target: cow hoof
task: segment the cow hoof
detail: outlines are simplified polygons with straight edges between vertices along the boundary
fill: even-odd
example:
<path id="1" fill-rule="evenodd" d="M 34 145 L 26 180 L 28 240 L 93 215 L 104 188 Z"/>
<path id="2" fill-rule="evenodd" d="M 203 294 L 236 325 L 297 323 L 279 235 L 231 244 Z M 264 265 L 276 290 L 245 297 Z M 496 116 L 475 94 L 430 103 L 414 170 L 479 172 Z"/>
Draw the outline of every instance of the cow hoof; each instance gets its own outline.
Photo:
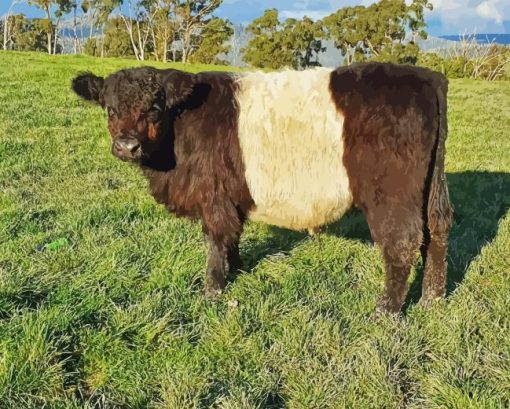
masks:
<path id="1" fill-rule="evenodd" d="M 205 297 L 209 299 L 214 299 L 218 297 L 223 291 L 223 289 L 221 288 L 210 285 L 207 285 L 205 288 L 204 293 Z"/>
<path id="2" fill-rule="evenodd" d="M 317 235 L 321 232 L 321 228 L 319 227 L 313 227 L 315 228 L 310 228 L 308 229 L 308 233 L 310 237 L 313 237 Z"/>
<path id="3" fill-rule="evenodd" d="M 438 296 L 425 296 L 421 298 L 419 303 L 422 307 L 426 308 L 430 308 L 431 307 L 439 302 L 444 299 L 444 296 L 440 295 Z"/>
<path id="4" fill-rule="evenodd" d="M 385 315 L 392 314 L 397 315 L 399 314 L 401 309 L 401 304 L 397 305 L 388 298 L 384 296 L 378 300 L 376 308 L 376 314 L 379 315 Z"/>

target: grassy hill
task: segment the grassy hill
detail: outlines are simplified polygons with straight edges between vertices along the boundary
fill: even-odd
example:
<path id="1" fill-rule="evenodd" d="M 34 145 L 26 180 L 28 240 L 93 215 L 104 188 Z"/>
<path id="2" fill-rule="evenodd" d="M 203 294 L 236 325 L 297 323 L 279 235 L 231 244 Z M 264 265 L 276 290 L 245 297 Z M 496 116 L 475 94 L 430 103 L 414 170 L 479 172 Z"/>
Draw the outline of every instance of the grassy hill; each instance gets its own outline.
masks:
<path id="1" fill-rule="evenodd" d="M 79 71 L 90 70 L 103 75 L 136 62 L 75 57 L 49 57 L 43 54 L 0 53 L 0 408 L 318 408 L 501 408 L 510 406 L 510 130 L 510 82 L 491 83 L 457 80 L 451 82 L 447 172 L 456 217 L 450 241 L 448 298 L 427 311 L 418 305 L 420 265 L 417 269 L 404 317 L 375 317 L 375 303 L 384 282 L 382 259 L 371 241 L 364 217 L 354 211 L 315 238 L 254 223 L 248 225 L 240 249 L 247 271 L 239 276 L 216 302 L 208 301 L 201 294 L 206 254 L 199 225 L 169 216 L 149 195 L 145 181 L 137 169 L 111 157 L 104 112 L 77 99 L 69 90 L 70 79 Z M 186 66 L 196 72 L 210 67 Z"/>

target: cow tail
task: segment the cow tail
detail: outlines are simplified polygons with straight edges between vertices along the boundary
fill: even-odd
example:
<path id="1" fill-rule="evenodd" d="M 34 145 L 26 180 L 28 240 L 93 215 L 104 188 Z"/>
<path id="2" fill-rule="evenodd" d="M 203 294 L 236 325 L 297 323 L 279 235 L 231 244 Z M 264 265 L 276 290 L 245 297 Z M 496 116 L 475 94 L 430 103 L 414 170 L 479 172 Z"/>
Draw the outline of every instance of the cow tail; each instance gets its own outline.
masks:
<path id="1" fill-rule="evenodd" d="M 442 76 L 436 89 L 438 116 L 438 129 L 436 137 L 436 141 L 432 152 L 429 172 L 428 197 L 426 217 L 426 226 L 429 234 L 442 233 L 448 231 L 451 225 L 453 216 L 453 211 L 450 201 L 445 171 L 445 147 L 448 130 L 447 113 L 447 103 L 448 83 L 447 79 Z"/>

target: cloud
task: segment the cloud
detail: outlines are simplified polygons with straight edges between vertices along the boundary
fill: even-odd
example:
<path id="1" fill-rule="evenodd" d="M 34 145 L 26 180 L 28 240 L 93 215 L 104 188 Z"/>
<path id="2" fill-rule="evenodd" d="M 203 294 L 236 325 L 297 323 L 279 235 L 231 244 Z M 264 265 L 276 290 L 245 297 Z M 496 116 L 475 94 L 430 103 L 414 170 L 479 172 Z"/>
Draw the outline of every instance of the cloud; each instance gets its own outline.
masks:
<path id="1" fill-rule="evenodd" d="M 496 23 L 501 24 L 503 20 L 501 15 L 493 1 L 485 1 L 476 7 L 476 11 L 480 17 L 495 21 Z"/>
<path id="2" fill-rule="evenodd" d="M 427 21 L 434 21 L 435 30 L 439 30 L 440 34 L 476 33 L 506 33 L 505 20 L 510 20 L 510 2 L 507 0 L 430 0 L 434 6 L 434 11 L 427 13 Z"/>
<path id="3" fill-rule="evenodd" d="M 306 16 L 315 20 L 319 20 L 332 13 L 336 8 L 332 7 L 330 1 L 322 1 L 302 0 L 300 1 L 294 1 L 289 8 L 280 7 L 280 15 L 284 18 L 294 18 L 298 19 L 302 18 Z M 280 3 L 287 3 L 289 2 L 283 1 Z"/>

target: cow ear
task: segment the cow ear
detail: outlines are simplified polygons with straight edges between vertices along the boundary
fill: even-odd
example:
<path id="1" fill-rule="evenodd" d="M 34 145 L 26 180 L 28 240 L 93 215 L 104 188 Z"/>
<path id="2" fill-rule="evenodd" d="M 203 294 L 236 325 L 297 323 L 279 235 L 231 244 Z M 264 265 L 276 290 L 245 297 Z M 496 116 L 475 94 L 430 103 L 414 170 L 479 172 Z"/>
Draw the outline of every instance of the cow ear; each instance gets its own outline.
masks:
<path id="1" fill-rule="evenodd" d="M 169 109 L 184 102 L 192 95 L 196 84 L 196 75 L 175 70 L 171 70 L 162 74 L 161 83 L 165 91 L 166 104 Z"/>
<path id="2" fill-rule="evenodd" d="M 72 82 L 72 90 L 79 96 L 84 99 L 95 103 L 100 105 L 100 96 L 104 83 L 104 78 L 96 76 L 91 73 L 83 73 L 74 78 Z"/>

